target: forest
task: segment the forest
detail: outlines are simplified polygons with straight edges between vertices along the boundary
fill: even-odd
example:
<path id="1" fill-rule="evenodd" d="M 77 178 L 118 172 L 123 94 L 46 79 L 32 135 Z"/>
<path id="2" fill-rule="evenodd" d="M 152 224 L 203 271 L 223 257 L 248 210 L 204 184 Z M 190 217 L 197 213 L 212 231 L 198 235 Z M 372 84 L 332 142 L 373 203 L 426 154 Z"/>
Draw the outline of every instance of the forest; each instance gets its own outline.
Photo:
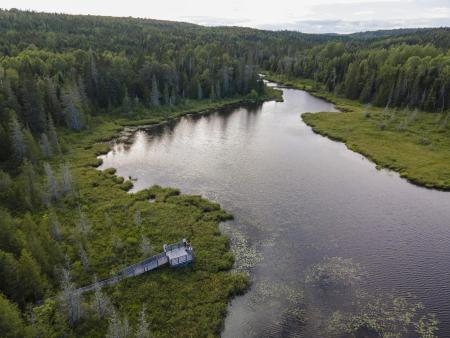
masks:
<path id="1" fill-rule="evenodd" d="M 245 277 L 226 273 L 233 263 L 226 238 L 217 234 L 217 223 L 230 217 L 216 205 L 193 197 L 179 196 L 178 191 L 155 187 L 137 194 L 125 193 L 132 183 L 114 175 L 114 171 L 99 172 L 92 168 L 99 164 L 95 157 L 109 149 L 102 141 L 110 139 L 127 122 L 145 119 L 159 121 L 176 117 L 183 113 L 214 108 L 243 100 L 265 100 L 272 94 L 258 74 L 264 71 L 295 78 L 308 78 L 324 84 L 329 91 L 347 98 L 384 107 L 405 107 L 440 113 L 448 111 L 450 104 L 450 32 L 448 28 L 381 32 L 380 34 L 316 35 L 284 31 L 276 32 L 234 27 L 206 27 L 190 24 L 154 20 L 37 13 L 3 9 L 0 14 L 0 332 L 6 337 L 104 336 L 106 332 L 112 337 L 138 336 L 146 338 L 151 330 L 161 336 L 181 327 L 194 336 L 199 333 L 216 334 L 220 330 L 229 297 L 244 290 L 247 282 Z M 204 243 L 213 241 L 219 247 L 205 261 L 200 260 L 191 279 L 178 272 L 165 271 L 147 280 L 139 279 L 105 292 L 98 290 L 83 301 L 74 287 L 92 282 L 92 276 L 107 277 L 114 270 L 158 249 L 165 242 L 190 233 L 200 252 L 207 249 Z M 183 294 L 174 294 L 181 284 L 195 289 L 201 281 L 203 290 L 192 295 L 193 304 L 169 324 L 159 318 L 182 305 Z M 130 295 L 151 297 L 152 303 L 147 309 L 126 299 Z M 146 286 L 160 289 L 160 296 L 137 293 Z M 152 205 L 144 202 L 150 195 L 162 202 Z M 174 278 L 181 283 L 167 286 L 169 278 Z M 152 224 L 154 228 L 145 230 L 142 224 Z M 206 306 L 203 298 L 212 299 Z"/>
<path id="2" fill-rule="evenodd" d="M 413 32 L 406 30 L 407 36 L 397 35 L 402 33 L 394 31 L 394 36 L 385 36 L 386 32 L 379 33 L 382 38 L 368 38 L 375 35 L 360 34 L 353 35 L 349 41 L 333 41 L 306 49 L 302 49 L 280 59 L 275 57 L 269 58 L 265 68 L 275 73 L 294 78 L 307 78 L 325 84 L 329 91 L 347 98 L 384 107 L 409 108 L 443 113 L 450 108 L 450 28 L 436 29 Z"/>

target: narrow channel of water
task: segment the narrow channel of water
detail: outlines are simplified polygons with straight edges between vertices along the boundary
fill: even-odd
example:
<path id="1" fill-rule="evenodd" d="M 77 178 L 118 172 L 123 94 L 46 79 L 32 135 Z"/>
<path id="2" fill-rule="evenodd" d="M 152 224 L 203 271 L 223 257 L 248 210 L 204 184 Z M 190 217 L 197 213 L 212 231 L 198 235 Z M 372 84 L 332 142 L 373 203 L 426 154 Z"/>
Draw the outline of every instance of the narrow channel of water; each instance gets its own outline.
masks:
<path id="1" fill-rule="evenodd" d="M 377 290 L 388 293 L 413 294 L 426 305 L 427 311 L 436 313 L 440 323 L 439 337 L 450 337 L 450 193 L 429 190 L 412 185 L 391 172 L 376 170 L 375 165 L 343 145 L 313 133 L 300 117 L 301 112 L 336 111 L 332 105 L 299 90 L 283 89 L 285 102 L 269 102 L 256 106 L 217 112 L 201 116 L 189 116 L 167 125 L 138 131 L 125 143 L 118 142 L 110 153 L 102 157 L 104 162 L 102 168 L 115 167 L 120 176 L 137 178 L 134 191 L 156 184 L 180 188 L 183 193 L 200 194 L 219 203 L 236 218 L 234 222 L 223 224 L 223 230 L 231 235 L 237 258 L 236 269 L 249 272 L 254 284 L 248 293 L 233 300 L 225 324 L 223 337 L 302 336 L 310 337 L 317 333 L 332 309 L 345 310 L 339 298 L 305 289 L 305 272 L 307 268 L 322 261 L 326 257 L 350 258 L 366 271 L 364 290 L 370 292 Z"/>

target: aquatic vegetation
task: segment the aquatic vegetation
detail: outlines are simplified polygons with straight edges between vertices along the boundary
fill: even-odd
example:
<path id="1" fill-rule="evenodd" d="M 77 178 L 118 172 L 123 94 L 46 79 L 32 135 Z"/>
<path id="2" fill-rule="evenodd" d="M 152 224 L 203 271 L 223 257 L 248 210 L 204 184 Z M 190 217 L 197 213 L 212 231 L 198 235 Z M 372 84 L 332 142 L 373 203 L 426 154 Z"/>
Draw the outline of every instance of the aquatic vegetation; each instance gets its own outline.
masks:
<path id="1" fill-rule="evenodd" d="M 323 258 L 320 263 L 311 266 L 307 271 L 304 283 L 317 289 L 326 291 L 323 304 L 321 304 L 317 294 L 305 300 L 308 309 L 316 312 L 313 317 L 308 312 L 307 316 L 315 321 L 311 325 L 314 331 L 318 331 L 320 337 L 378 337 L 401 338 L 411 337 L 436 338 L 436 334 L 438 321 L 433 314 L 427 314 L 423 305 L 417 298 L 410 294 L 404 295 L 394 292 L 390 293 L 381 291 L 367 289 L 364 285 L 364 280 L 369 277 L 360 264 L 356 263 L 351 259 L 345 259 L 341 257 Z M 328 291 L 343 290 L 349 291 L 344 293 L 331 293 Z"/>
<path id="2" fill-rule="evenodd" d="M 381 293 L 377 294 L 363 293 L 359 293 L 355 305 L 355 309 L 351 312 L 343 312 L 337 311 L 332 314 L 327 324 L 326 330 L 326 336 L 340 336 L 345 335 L 351 337 L 388 337 L 393 338 L 410 337 L 433 338 L 438 336 L 436 334 L 438 321 L 435 316 L 423 314 L 424 306 L 411 297 L 404 297 Z"/>
<path id="3" fill-rule="evenodd" d="M 289 302 L 297 305 L 303 301 L 303 290 L 297 286 L 285 284 L 284 282 L 280 281 L 274 281 L 265 280 L 257 282 L 254 286 L 254 291 L 250 298 L 251 303 L 256 304 L 260 303 L 264 303 L 272 299 L 277 298 L 281 298 Z"/>
<path id="4" fill-rule="evenodd" d="M 236 271 L 242 271 L 240 272 L 248 271 L 253 268 L 263 260 L 263 256 L 257 249 L 254 245 L 251 245 L 245 235 L 240 231 L 231 227 L 229 223 L 224 223 L 221 227 L 226 234 L 230 237 L 230 246 L 233 253 L 236 258 L 233 268 Z"/>
<path id="5" fill-rule="evenodd" d="M 329 258 L 326 258 L 321 262 L 312 266 L 307 270 L 305 280 L 306 284 L 313 284 L 325 289 L 343 286 L 343 287 L 352 286 L 360 282 L 365 275 L 365 273 L 359 264 L 353 262 L 352 259 L 347 259 L 340 257 L 333 257 Z"/>

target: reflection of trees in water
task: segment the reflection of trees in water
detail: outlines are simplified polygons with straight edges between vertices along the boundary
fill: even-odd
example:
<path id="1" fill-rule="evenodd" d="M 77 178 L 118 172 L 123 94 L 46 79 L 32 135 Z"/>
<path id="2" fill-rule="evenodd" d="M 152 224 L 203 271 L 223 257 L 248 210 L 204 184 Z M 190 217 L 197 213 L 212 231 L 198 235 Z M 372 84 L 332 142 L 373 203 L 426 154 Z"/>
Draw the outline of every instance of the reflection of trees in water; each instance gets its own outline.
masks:
<path id="1" fill-rule="evenodd" d="M 187 124 L 193 127 L 199 120 L 204 120 L 209 124 L 213 122 L 217 122 L 220 124 L 220 128 L 223 134 L 227 131 L 228 126 L 231 116 L 243 110 L 246 112 L 246 130 L 255 122 L 255 117 L 261 110 L 263 103 L 247 103 L 244 105 L 227 107 L 203 114 L 201 113 L 196 113 L 187 115 L 179 119 L 173 119 L 163 123 L 139 128 L 133 131 L 127 130 L 117 141 L 116 149 L 118 150 L 128 152 L 139 137 L 144 136 L 146 146 L 153 146 L 163 141 L 168 144 L 171 143 L 175 135 L 175 130 L 182 124 Z"/>
<path id="2" fill-rule="evenodd" d="M 308 268 L 305 277 L 305 301 L 307 307 L 305 320 L 308 324 L 308 330 L 314 334 L 320 332 L 319 336 L 334 337 L 423 337 L 429 338 L 436 337 L 437 321 L 434 316 L 426 313 L 422 304 L 413 295 L 399 295 L 395 292 L 389 293 L 378 291 L 370 291 L 363 285 L 367 275 L 359 264 L 355 263 L 350 259 L 345 259 L 340 257 L 324 258 L 323 261 Z"/>

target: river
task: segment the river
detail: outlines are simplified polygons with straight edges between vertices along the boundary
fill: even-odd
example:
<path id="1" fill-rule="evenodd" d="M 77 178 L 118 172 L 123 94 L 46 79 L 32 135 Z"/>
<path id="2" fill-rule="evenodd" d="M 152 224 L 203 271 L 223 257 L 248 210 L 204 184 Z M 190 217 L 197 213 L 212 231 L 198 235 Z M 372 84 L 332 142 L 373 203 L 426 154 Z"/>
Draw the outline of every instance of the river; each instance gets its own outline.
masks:
<path id="1" fill-rule="evenodd" d="M 358 286 L 351 286 L 367 293 L 405 295 L 410 299 L 414 296 L 426 306 L 426 311 L 435 313 L 439 321 L 439 337 L 450 337 L 450 193 L 425 189 L 411 184 L 391 171 L 377 170 L 374 164 L 360 155 L 349 150 L 341 143 L 332 141 L 314 133 L 300 118 L 302 112 L 336 111 L 332 104 L 316 98 L 303 91 L 283 88 L 285 102 L 267 102 L 263 104 L 219 111 L 206 115 L 190 115 L 165 125 L 140 130 L 130 135 L 127 142 L 117 141 L 111 152 L 104 156 L 102 168 L 115 167 L 120 176 L 137 178 L 134 191 L 156 184 L 180 188 L 183 193 L 198 194 L 218 202 L 235 217 L 235 221 L 222 224 L 222 230 L 230 235 L 236 256 L 236 270 L 248 272 L 253 282 L 250 292 L 231 301 L 222 337 L 303 337 L 318 336 L 333 310 L 355 311 L 341 298 L 305 285 L 305 273 L 313 265 L 322 262 L 325 257 L 341 257 L 359 265 L 364 274 Z M 355 292 L 346 290 L 345 300 L 352 298 Z"/>

